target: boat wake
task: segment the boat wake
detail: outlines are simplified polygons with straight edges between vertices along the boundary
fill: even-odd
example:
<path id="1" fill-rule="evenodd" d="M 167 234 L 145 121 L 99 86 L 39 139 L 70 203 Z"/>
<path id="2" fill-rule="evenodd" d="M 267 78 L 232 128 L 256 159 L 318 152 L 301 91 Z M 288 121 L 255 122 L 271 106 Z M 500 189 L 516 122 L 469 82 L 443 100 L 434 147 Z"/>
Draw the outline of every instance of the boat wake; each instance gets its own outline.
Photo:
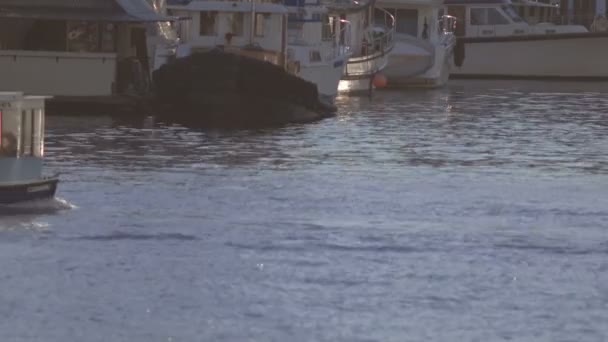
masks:
<path id="1" fill-rule="evenodd" d="M 0 217 L 5 216 L 32 214 L 52 214 L 60 211 L 72 209 L 76 209 L 77 207 L 66 200 L 61 198 L 54 198 L 50 199 L 38 200 L 14 204 L 0 205 Z"/>

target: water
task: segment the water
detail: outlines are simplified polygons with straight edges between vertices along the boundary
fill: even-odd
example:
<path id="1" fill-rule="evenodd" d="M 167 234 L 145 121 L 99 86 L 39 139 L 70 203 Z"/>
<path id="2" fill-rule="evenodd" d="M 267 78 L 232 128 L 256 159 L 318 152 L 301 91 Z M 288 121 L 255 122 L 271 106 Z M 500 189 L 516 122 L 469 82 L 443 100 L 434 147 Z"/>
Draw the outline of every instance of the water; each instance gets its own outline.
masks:
<path id="1" fill-rule="evenodd" d="M 148 123 L 113 122 L 106 119 L 48 118 L 48 172 L 61 172 L 59 211 L 0 217 L 0 341 L 39 341 L 595 341 L 608 341 L 608 84 L 596 83 L 454 82 L 445 90 L 378 93 L 371 102 L 366 98 L 339 98 L 340 115 L 322 122 L 269 130 L 208 132 L 177 127 L 156 128 Z"/>

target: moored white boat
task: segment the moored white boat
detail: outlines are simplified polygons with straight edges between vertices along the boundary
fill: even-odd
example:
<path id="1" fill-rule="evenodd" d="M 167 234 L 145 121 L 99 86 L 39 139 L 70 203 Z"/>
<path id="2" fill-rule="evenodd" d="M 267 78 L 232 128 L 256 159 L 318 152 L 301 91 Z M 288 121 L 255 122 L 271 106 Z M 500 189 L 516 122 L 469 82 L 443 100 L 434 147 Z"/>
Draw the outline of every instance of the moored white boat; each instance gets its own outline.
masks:
<path id="1" fill-rule="evenodd" d="M 373 80 L 376 74 L 381 73 L 388 64 L 389 55 L 394 46 L 393 37 L 395 28 L 394 23 L 394 17 L 389 13 L 381 9 L 378 9 L 384 16 L 374 16 L 375 6 L 375 0 L 326 0 L 321 3 L 328 8 L 331 16 L 339 18 L 333 22 L 335 32 L 340 32 L 336 37 L 338 45 L 345 45 L 345 41 L 350 43 L 352 54 L 348 61 L 338 89 L 342 93 L 351 93 L 368 92 L 373 86 Z"/>
<path id="2" fill-rule="evenodd" d="M 456 17 L 461 25 L 457 25 L 456 33 L 458 40 L 455 50 L 455 66 L 451 72 L 452 77 L 467 78 L 499 78 L 595 80 L 608 79 L 608 32 L 590 32 L 582 25 L 558 25 L 550 23 L 542 23 L 531 25 L 521 18 L 511 2 L 507 0 L 498 1 L 484 0 L 445 0 L 448 13 Z"/>
<path id="3" fill-rule="evenodd" d="M 439 87 L 446 84 L 449 76 L 451 61 L 453 57 L 453 50 L 456 40 L 451 29 L 454 27 L 453 17 L 439 15 L 443 5 L 443 0 L 380 0 L 377 5 L 395 16 L 396 29 L 394 39 L 394 47 L 389 57 L 388 65 L 383 72 L 387 78 L 389 87 L 419 86 L 424 87 Z"/>
<path id="4" fill-rule="evenodd" d="M 58 181 L 58 177 L 44 177 L 42 173 L 43 169 L 44 141 L 44 102 L 47 97 L 35 96 L 25 96 L 19 92 L 0 92 L 0 205 L 6 205 L 53 198 L 55 194 Z"/>

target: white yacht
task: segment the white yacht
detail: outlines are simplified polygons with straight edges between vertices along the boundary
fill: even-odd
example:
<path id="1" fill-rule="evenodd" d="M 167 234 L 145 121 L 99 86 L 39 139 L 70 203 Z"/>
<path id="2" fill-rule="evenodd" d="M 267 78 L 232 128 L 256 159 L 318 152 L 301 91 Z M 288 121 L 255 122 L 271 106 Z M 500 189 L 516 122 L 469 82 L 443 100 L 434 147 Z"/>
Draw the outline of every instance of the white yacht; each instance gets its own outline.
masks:
<path id="1" fill-rule="evenodd" d="M 583 80 L 608 79 L 608 32 L 590 32 L 586 27 L 579 25 L 558 25 L 551 23 L 530 24 L 521 17 L 511 1 L 505 0 L 445 0 L 447 12 L 457 18 L 459 24 L 455 31 L 458 40 L 455 49 L 454 67 L 451 71 L 452 77 L 469 78 L 576 79 Z"/>
<path id="2" fill-rule="evenodd" d="M 444 0 L 379 0 L 377 5 L 390 13 L 394 16 L 396 25 L 393 50 L 390 55 L 388 65 L 383 72 L 387 78 L 388 87 L 419 86 L 424 87 L 439 87 L 446 85 L 449 75 L 451 62 L 453 58 L 453 50 L 456 40 L 452 31 L 454 24 L 453 17 L 441 15 Z M 384 14 L 376 12 L 382 16 Z"/>
<path id="3" fill-rule="evenodd" d="M 381 16 L 374 16 L 375 0 L 325 0 L 320 2 L 329 9 L 330 16 L 337 18 L 331 22 L 333 31 L 338 33 L 336 37 L 338 45 L 346 45 L 346 41 L 350 43 L 352 55 L 349 59 L 343 76 L 338 89 L 342 93 L 349 93 L 366 92 L 373 88 L 373 81 L 376 74 L 381 73 L 388 64 L 389 53 L 393 50 L 394 17 L 389 13 L 381 9 L 377 9 L 385 15 Z"/>

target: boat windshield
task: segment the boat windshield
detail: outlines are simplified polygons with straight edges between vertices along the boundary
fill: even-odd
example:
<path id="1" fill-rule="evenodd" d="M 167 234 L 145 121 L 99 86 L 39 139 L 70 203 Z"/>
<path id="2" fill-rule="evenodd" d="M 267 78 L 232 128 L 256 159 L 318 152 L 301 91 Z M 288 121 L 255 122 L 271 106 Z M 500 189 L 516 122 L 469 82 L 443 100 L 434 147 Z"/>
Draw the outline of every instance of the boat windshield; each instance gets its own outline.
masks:
<path id="1" fill-rule="evenodd" d="M 509 17 L 513 22 L 518 23 L 524 22 L 524 21 L 519 15 L 513 5 L 503 5 L 501 6 L 503 10 Z"/>

